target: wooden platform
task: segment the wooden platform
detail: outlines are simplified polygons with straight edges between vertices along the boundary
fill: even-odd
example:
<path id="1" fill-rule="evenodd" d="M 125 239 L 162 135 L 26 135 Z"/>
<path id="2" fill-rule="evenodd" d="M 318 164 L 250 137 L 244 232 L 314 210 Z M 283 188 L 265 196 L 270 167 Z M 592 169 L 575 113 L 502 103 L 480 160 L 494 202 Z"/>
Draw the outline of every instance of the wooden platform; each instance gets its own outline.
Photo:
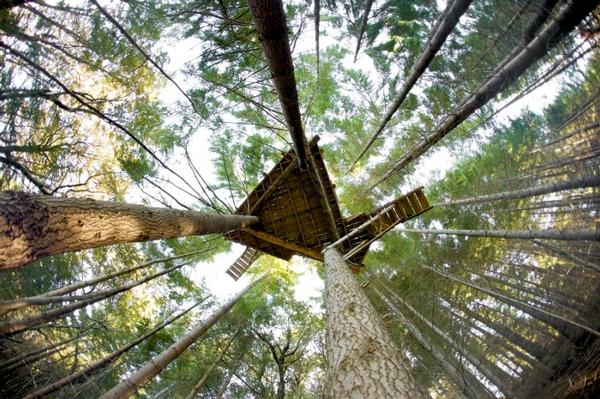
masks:
<path id="1" fill-rule="evenodd" d="M 290 150 L 274 168 L 269 172 L 248 197 L 236 210 L 236 214 L 259 216 L 261 223 L 255 226 L 229 233 L 226 237 L 235 242 L 282 259 L 287 260 L 297 254 L 323 262 L 322 249 L 336 240 L 331 231 L 328 213 L 324 209 L 320 192 L 320 185 L 313 173 L 299 170 L 293 150 Z M 385 205 L 370 213 L 343 218 L 338 203 L 334 188 L 328 175 L 318 143 L 318 136 L 308 144 L 317 168 L 318 175 L 324 187 L 326 201 L 329 205 L 337 233 L 341 237 L 368 221 L 383 210 L 390 208 L 366 228 L 359 233 L 341 243 L 339 247 L 343 254 L 352 253 L 347 260 L 358 270 L 371 242 L 396 225 L 420 214 L 431 208 L 420 188 Z M 240 264 L 234 269 L 230 268 L 228 272 L 236 280 L 247 268 Z"/>

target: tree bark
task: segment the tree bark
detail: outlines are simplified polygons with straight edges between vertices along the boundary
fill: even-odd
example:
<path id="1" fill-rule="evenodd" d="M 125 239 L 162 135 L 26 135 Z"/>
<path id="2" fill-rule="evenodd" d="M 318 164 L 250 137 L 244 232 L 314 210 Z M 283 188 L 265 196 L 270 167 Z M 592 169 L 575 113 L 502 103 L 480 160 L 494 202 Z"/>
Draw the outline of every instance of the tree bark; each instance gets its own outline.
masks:
<path id="1" fill-rule="evenodd" d="M 75 198 L 57 198 L 28 194 L 21 192 L 0 192 L 0 270 L 20 267 L 45 256 L 115 244 L 216 233 L 224 233 L 256 223 L 259 219 L 253 216 L 207 214 L 199 212 L 168 209 Z"/>
<path id="2" fill-rule="evenodd" d="M 110 364 L 122 355 L 145 340 L 183 316 L 200 304 L 199 302 L 176 315 L 161 323 L 151 330 L 103 358 L 95 362 L 91 365 L 62 379 L 35 391 L 27 395 L 24 399 L 29 399 L 40 398 L 58 390 L 65 386 L 73 383 L 80 378 L 84 377 L 89 378 L 90 375 L 97 372 L 104 367 Z"/>
<path id="3" fill-rule="evenodd" d="M 493 398 L 492 394 L 475 377 L 470 374 L 468 370 L 461 365 L 455 365 L 456 361 L 451 355 L 450 360 L 435 347 L 429 339 L 425 337 L 419 328 L 415 325 L 402 313 L 398 307 L 394 304 L 380 291 L 376 287 L 371 288 L 392 311 L 398 318 L 402 324 L 416 340 L 419 344 L 423 346 L 434 359 L 436 359 L 442 369 L 447 373 L 450 378 L 464 394 L 468 399 L 474 399 Z"/>
<path id="4" fill-rule="evenodd" d="M 325 250 L 325 267 L 326 271 L 325 290 L 327 309 L 327 340 L 328 374 L 324 397 L 329 399 L 340 398 L 406 398 L 416 399 L 429 397 L 426 391 L 418 385 L 408 361 L 395 345 L 375 309 L 353 276 L 348 266 L 336 249 L 330 247 Z"/>
<path id="5" fill-rule="evenodd" d="M 157 375 L 173 361 L 179 357 L 185 350 L 195 342 L 217 322 L 253 287 L 262 280 L 262 277 L 250 284 L 224 304 L 205 320 L 197 325 L 189 332 L 168 348 L 134 372 L 130 376 L 102 395 L 101 399 L 105 399 L 126 398 L 131 396 L 135 393 L 145 384 Z"/>
<path id="6" fill-rule="evenodd" d="M 518 199 L 568 190 L 574 190 L 579 188 L 600 187 L 600 176 L 589 176 L 587 177 L 564 182 L 559 182 L 541 186 L 526 188 L 526 189 L 497 193 L 460 199 L 439 204 L 434 205 L 436 206 L 452 206 L 495 201 L 511 199 Z"/>
<path id="7" fill-rule="evenodd" d="M 447 116 L 441 124 L 421 142 L 407 151 L 392 167 L 389 171 L 370 187 L 371 189 L 389 178 L 398 171 L 422 155 L 470 116 L 477 110 L 486 104 L 499 93 L 510 86 L 532 65 L 540 59 L 582 21 L 596 6 L 596 1 L 587 1 L 571 0 L 561 9 L 559 15 L 544 29 L 531 42 L 479 88 L 476 92 L 460 105 L 456 111 Z"/>
<path id="8" fill-rule="evenodd" d="M 451 33 L 461 17 L 470 5 L 473 0 L 455 0 L 449 4 L 443 14 L 439 19 L 425 48 L 411 69 L 406 80 L 400 89 L 395 99 L 388 109 L 382 121 L 375 132 L 370 138 L 350 167 L 350 171 L 367 151 L 379 136 L 402 104 L 412 88 L 427 68 L 447 38 Z M 360 45 L 360 35 L 355 57 L 358 52 L 358 48 Z M 365 13 L 369 13 L 368 12 L 365 5 Z M 363 27 L 361 22 L 361 33 Z M 365 26 L 366 29 L 366 20 L 364 20 Z"/>
<path id="9" fill-rule="evenodd" d="M 307 170 L 307 157 L 306 153 L 307 141 L 304 133 L 299 106 L 294 70 L 288 38 L 288 31 L 282 0 L 248 0 L 249 5 L 252 16 L 265 57 L 268 63 L 279 99 L 294 145 L 301 170 Z"/>
<path id="10" fill-rule="evenodd" d="M 562 240 L 569 241 L 600 241 L 600 230 L 544 230 L 540 231 L 524 230 L 465 230 L 439 229 L 410 229 L 408 228 L 401 231 L 412 233 L 443 235 L 452 235 L 476 237 L 492 237 L 510 239 L 525 239 L 529 240 L 536 239 Z"/>

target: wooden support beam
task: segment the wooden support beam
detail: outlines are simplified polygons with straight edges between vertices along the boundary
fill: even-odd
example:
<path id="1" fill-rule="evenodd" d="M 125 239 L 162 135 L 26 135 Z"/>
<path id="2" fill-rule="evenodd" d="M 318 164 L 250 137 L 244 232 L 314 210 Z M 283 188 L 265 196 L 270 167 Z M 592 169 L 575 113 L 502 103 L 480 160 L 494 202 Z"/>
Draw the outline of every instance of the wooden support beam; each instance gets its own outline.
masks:
<path id="1" fill-rule="evenodd" d="M 323 262 L 324 258 L 322 254 L 315 250 L 301 246 L 297 244 L 283 239 L 268 233 L 262 231 L 258 231 L 253 229 L 244 229 L 243 231 L 257 238 L 265 241 L 277 246 L 279 246 L 307 257 Z"/>

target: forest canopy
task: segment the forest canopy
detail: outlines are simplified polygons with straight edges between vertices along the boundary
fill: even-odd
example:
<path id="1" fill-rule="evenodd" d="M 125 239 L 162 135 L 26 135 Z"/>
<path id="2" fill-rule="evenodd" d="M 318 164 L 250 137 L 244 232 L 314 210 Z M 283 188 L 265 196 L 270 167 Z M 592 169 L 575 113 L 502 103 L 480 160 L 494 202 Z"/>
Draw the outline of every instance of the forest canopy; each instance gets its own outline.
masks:
<path id="1" fill-rule="evenodd" d="M 397 379 L 411 397 L 454 398 L 592 398 L 600 394 L 600 258 L 598 208 L 600 201 L 600 11 L 596 1 L 556 0 L 416 0 L 345 1 L 189 0 L 0 1 L 0 397 L 267 398 L 351 397 L 334 383 L 340 371 L 331 366 L 345 340 L 333 341 L 331 318 L 344 295 L 367 298 L 375 313 L 362 327 L 390 340 L 368 353 L 389 350 L 407 379 L 382 371 L 372 373 L 381 385 Z M 305 237 L 275 237 L 293 256 L 289 262 L 233 240 L 231 231 L 263 231 L 249 200 L 260 192 L 275 195 L 263 183 L 281 166 L 280 181 L 305 171 L 321 196 L 307 199 L 331 218 L 324 229 L 341 238 L 330 206 L 338 206 L 342 220 L 372 220 L 376 212 L 420 186 L 431 206 L 376 236 L 350 275 L 346 248 L 331 254 L 331 240 L 301 251 Z M 67 216 L 26 245 L 43 247 L 37 255 L 17 246 L 13 213 L 22 221 L 41 210 L 24 206 L 31 198 L 54 212 L 70 203 L 82 210 L 109 203 L 118 215 L 136 211 L 158 219 L 123 241 L 109 241 L 126 224 L 110 219 L 84 237 L 91 245 L 50 250 Z M 75 222 L 82 224 L 105 217 L 89 210 Z M 197 228 L 206 218 L 223 224 Z M 317 155 L 312 150 L 313 137 L 319 136 Z M 303 212 L 289 195 L 295 215 Z"/>

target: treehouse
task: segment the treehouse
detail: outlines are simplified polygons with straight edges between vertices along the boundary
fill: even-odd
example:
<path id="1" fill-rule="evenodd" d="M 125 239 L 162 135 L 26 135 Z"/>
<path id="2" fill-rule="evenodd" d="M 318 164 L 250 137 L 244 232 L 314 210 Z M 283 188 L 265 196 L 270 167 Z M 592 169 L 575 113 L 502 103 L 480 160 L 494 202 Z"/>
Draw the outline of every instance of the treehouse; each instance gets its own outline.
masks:
<path id="1" fill-rule="evenodd" d="M 415 217 L 431 208 L 421 188 L 415 190 L 400 197 L 369 213 L 363 213 L 344 218 L 341 212 L 335 192 L 335 187 L 331 182 L 318 143 L 318 136 L 310 141 L 308 145 L 316 170 L 303 171 L 299 169 L 294 150 L 286 153 L 281 160 L 263 179 L 243 203 L 236 209 L 236 214 L 258 216 L 261 222 L 251 228 L 246 228 L 228 233 L 226 237 L 232 241 L 248 246 L 246 250 L 226 272 L 236 280 L 246 271 L 261 252 L 289 261 L 294 254 L 323 261 L 322 250 L 328 245 L 335 244 L 356 273 L 361 270 L 363 260 L 372 242 L 378 239 L 398 224 Z"/>

